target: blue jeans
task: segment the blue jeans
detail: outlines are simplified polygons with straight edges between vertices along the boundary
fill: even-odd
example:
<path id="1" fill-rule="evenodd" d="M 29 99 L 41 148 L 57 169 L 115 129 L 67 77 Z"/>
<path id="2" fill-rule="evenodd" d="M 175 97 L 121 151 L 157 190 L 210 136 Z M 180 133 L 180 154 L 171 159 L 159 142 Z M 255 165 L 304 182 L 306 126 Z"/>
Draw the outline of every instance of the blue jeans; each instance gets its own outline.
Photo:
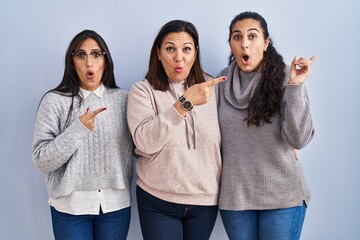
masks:
<path id="1" fill-rule="evenodd" d="M 218 210 L 218 206 L 204 206 L 186 205 L 173 203 L 162 200 L 146 192 L 138 186 L 136 190 L 139 216 L 142 233 L 144 240 L 208 240 L 214 227 Z"/>
<path id="2" fill-rule="evenodd" d="M 254 210 L 236 211 L 220 210 L 221 217 L 228 236 L 230 240 L 284 240 L 296 240 L 300 239 L 301 232 L 306 212 L 306 205 L 304 202 L 301 206 L 288 208 L 268 210 Z"/>
<path id="3" fill-rule="evenodd" d="M 104 214 L 101 211 L 99 215 L 73 215 L 57 211 L 54 207 L 51 207 L 51 212 L 54 236 L 56 240 L 125 240 L 127 236 L 130 222 L 130 216 L 131 214 L 130 207 L 116 211 Z"/>

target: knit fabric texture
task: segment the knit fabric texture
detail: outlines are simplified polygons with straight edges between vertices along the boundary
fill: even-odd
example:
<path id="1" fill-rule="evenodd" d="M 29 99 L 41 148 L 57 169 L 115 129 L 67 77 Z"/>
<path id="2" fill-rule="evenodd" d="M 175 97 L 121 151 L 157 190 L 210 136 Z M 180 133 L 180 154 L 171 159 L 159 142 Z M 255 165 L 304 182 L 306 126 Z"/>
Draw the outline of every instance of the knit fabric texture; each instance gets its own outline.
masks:
<path id="1" fill-rule="evenodd" d="M 68 126 L 65 125 L 71 103 L 71 98 L 54 92 L 47 93 L 43 98 L 39 106 L 36 119 L 34 134 L 32 155 L 34 164 L 44 173 L 47 189 L 50 197 L 54 198 L 67 195 L 74 191 L 83 190 L 81 191 L 94 190 L 100 188 L 125 189 L 129 190 L 132 176 L 132 163 L 133 145 L 126 119 L 127 91 L 120 89 L 110 89 L 106 88 L 101 99 L 92 93 L 84 101 L 78 94 L 74 98 L 73 110 Z M 82 124 L 79 118 L 86 110 L 93 111 L 102 107 L 108 108 L 96 116 L 94 129 L 92 132 Z"/>
<path id="2" fill-rule="evenodd" d="M 128 107 L 128 117 L 129 127 L 134 140 L 139 158 L 136 163 L 136 171 L 138 176 L 137 184 L 147 192 L 163 200 L 175 203 L 197 205 L 217 205 L 219 191 L 221 168 L 221 162 L 220 145 L 221 141 L 218 121 L 216 100 L 214 92 L 211 96 L 209 102 L 200 106 L 196 106 L 184 117 L 179 114 L 173 105 L 186 89 L 186 81 L 176 84 L 170 83 L 170 90 L 166 91 L 154 90 L 148 81 L 144 80 L 134 84 L 129 94 Z"/>
<path id="3" fill-rule="evenodd" d="M 301 205 L 302 201 L 309 202 L 310 194 L 305 180 L 300 162 L 295 159 L 292 153 L 291 147 L 300 149 L 307 145 L 313 137 L 314 131 L 307 93 L 304 84 L 298 85 L 286 85 L 289 70 L 287 66 L 284 82 L 284 92 L 281 102 L 280 111 L 271 118 L 272 123 L 266 123 L 257 127 L 253 125 L 248 126 L 246 121 L 248 104 L 257 86 L 261 76 L 260 71 L 253 75 L 241 74 L 235 60 L 229 67 L 224 69 L 219 75 L 227 75 L 227 81 L 219 84 L 219 123 L 221 127 L 223 167 L 219 205 L 220 209 L 227 210 L 258 210 L 284 208 Z M 242 89 L 241 82 L 249 82 L 246 89 Z M 240 76 L 253 78 L 240 80 Z"/>

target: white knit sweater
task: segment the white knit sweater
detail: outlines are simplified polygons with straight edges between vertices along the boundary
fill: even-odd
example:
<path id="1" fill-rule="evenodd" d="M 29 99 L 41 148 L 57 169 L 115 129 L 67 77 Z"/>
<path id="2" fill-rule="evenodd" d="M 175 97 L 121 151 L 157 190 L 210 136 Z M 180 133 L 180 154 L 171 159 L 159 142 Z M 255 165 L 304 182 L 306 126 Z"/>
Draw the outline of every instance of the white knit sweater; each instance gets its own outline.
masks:
<path id="1" fill-rule="evenodd" d="M 33 143 L 33 162 L 44 174 L 49 197 L 54 198 L 67 195 L 74 191 L 81 190 L 94 190 L 100 188 L 127 189 L 130 191 L 130 184 L 132 176 L 132 159 L 133 145 L 130 133 L 128 129 L 126 118 L 127 92 L 120 89 L 110 89 L 106 88 L 101 99 L 94 94 L 89 95 L 82 103 L 82 98 L 78 95 L 74 97 L 74 107 L 69 124 L 65 129 L 65 124 L 71 102 L 71 97 L 64 96 L 53 92 L 47 93 L 43 98 L 39 106 L 36 119 Z M 90 131 L 80 122 L 79 117 L 85 113 L 88 106 L 91 112 L 103 106 L 108 109 L 96 116 L 94 131 Z"/>

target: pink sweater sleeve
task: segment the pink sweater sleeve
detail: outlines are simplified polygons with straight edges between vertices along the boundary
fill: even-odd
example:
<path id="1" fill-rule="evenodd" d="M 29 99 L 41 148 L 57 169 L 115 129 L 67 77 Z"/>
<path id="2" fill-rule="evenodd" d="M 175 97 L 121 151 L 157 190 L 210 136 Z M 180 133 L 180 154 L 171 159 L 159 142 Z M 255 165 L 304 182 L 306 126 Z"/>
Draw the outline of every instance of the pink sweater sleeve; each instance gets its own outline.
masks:
<path id="1" fill-rule="evenodd" d="M 174 107 L 175 99 L 173 102 L 169 102 L 167 98 L 161 101 L 154 98 L 153 90 L 155 91 L 146 80 L 135 83 L 129 93 L 128 102 L 127 115 L 129 128 L 136 146 L 140 151 L 146 154 L 152 154 L 160 151 L 169 140 L 173 137 L 184 118 L 180 115 Z M 167 104 L 169 109 L 160 113 L 157 112 L 158 104 L 162 105 Z"/>

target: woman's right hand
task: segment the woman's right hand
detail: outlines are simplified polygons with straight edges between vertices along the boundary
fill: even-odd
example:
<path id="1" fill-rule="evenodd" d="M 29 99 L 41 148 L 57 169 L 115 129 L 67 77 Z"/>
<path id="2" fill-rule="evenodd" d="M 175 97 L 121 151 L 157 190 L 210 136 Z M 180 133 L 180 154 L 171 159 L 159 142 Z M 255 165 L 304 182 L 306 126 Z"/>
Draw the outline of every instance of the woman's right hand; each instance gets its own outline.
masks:
<path id="1" fill-rule="evenodd" d="M 101 112 L 107 109 L 108 108 L 100 108 L 92 112 L 89 111 L 89 108 L 87 108 L 87 110 L 84 115 L 80 116 L 80 119 L 81 123 L 91 131 L 93 131 L 95 122 L 95 117 Z"/>
<path id="2" fill-rule="evenodd" d="M 225 81 L 227 79 L 225 76 L 221 76 L 221 77 L 205 82 L 198 84 L 196 84 L 187 89 L 183 95 L 185 99 L 190 100 L 193 104 L 195 106 L 204 104 L 208 102 L 211 95 L 212 89 L 212 87 L 216 85 L 221 82 Z"/>

